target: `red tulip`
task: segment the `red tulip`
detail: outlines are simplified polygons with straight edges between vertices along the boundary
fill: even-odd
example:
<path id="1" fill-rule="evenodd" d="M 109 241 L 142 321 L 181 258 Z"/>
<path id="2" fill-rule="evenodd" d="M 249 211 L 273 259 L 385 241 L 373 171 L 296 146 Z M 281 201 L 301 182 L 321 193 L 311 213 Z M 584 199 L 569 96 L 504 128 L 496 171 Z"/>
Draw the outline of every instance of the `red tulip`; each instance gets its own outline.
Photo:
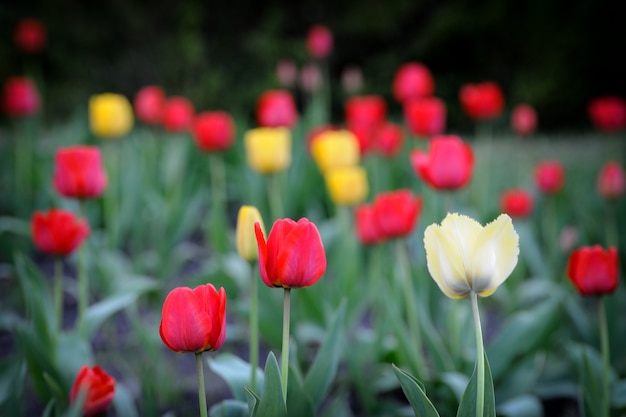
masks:
<path id="1" fill-rule="evenodd" d="M 107 176 L 102 163 L 101 153 L 99 148 L 92 146 L 73 146 L 57 150 L 55 158 L 55 168 L 53 180 L 54 187 L 58 193 L 66 197 L 77 198 L 95 198 L 100 196 L 105 190 L 107 183 Z"/>
<path id="2" fill-rule="evenodd" d="M 65 256 L 70 254 L 88 237 L 90 230 L 87 222 L 83 219 L 79 219 L 71 212 L 63 210 L 51 209 L 46 213 L 42 212 L 36 212 L 33 216 L 31 222 L 31 230 L 34 242 L 38 249 L 49 254 Z"/>
<path id="3" fill-rule="evenodd" d="M 524 189 L 511 189 L 502 194 L 500 202 L 501 210 L 513 218 L 526 218 L 532 214 L 534 203 L 532 195 Z"/>
<path id="4" fill-rule="evenodd" d="M 2 101 L 3 108 L 6 114 L 11 117 L 25 117 L 33 115 L 39 111 L 41 104 L 39 93 L 35 84 L 29 77 L 11 77 L 5 81 L 4 86 Z"/>
<path id="5" fill-rule="evenodd" d="M 459 137 L 454 135 L 444 135 L 434 137 L 429 143 L 429 147 L 430 153 L 425 153 L 419 150 L 412 151 L 410 155 L 410 162 L 416 174 L 431 187 L 438 190 L 452 190 L 461 188 L 467 185 L 471 179 L 474 160 L 472 148 Z"/>
<path id="6" fill-rule="evenodd" d="M 477 84 L 467 84 L 463 86 L 460 91 L 460 100 L 463 109 L 468 116 L 476 120 L 488 120 L 496 118 L 502 113 L 504 106 L 504 99 L 503 94 L 499 86 L 494 82 L 489 81 Z"/>
<path id="7" fill-rule="evenodd" d="M 386 157 L 392 157 L 398 154 L 402 148 L 404 137 L 404 133 L 401 126 L 387 121 L 374 131 L 373 139 L 376 150 Z"/>
<path id="8" fill-rule="evenodd" d="M 352 131 L 359 140 L 361 153 L 364 154 L 371 150 L 374 139 L 375 131 L 385 122 L 387 113 L 387 107 L 385 101 L 381 96 L 373 95 L 367 96 L 355 96 L 347 100 L 345 104 L 345 114 L 346 126 L 348 130 Z"/>
<path id="9" fill-rule="evenodd" d="M 85 365 L 79 370 L 70 393 L 70 403 L 74 403 L 80 392 L 84 390 L 85 394 L 85 401 L 83 407 L 83 415 L 88 416 L 94 416 L 104 412 L 108 409 L 113 400 L 115 393 L 115 379 L 104 371 L 98 366 L 91 368 Z"/>
<path id="10" fill-rule="evenodd" d="M 367 154 L 373 151 L 375 147 L 375 133 L 378 127 L 369 127 L 365 125 L 347 125 L 346 129 L 355 135 L 359 143 L 359 151 L 362 156 Z"/>
<path id="11" fill-rule="evenodd" d="M 41 51 L 45 47 L 46 41 L 46 29 L 44 25 L 40 20 L 32 18 L 25 18 L 19 22 L 14 31 L 14 41 L 18 49 L 25 53 L 36 53 Z"/>
<path id="12" fill-rule="evenodd" d="M 434 97 L 425 97 L 421 98 L 409 99 L 404 102 L 404 116 L 407 126 L 414 135 L 424 137 L 428 137 L 443 133 L 446 121 L 446 107 L 444 102 L 438 98 Z"/>
<path id="13" fill-rule="evenodd" d="M 537 115 L 535 109 L 531 106 L 527 104 L 519 104 L 513 110 L 511 116 L 511 127 L 519 136 L 528 136 L 535 132 L 537 124 Z"/>
<path id="14" fill-rule="evenodd" d="M 400 237 L 408 235 L 412 232 L 421 211 L 423 202 L 421 197 L 414 195 L 409 189 L 402 189 L 397 191 L 380 193 L 376 197 L 373 203 L 373 209 L 374 219 L 379 230 L 385 238 L 391 238 Z"/>
<path id="15" fill-rule="evenodd" d="M 205 112 L 198 115 L 193 123 L 192 130 L 193 136 L 198 147 L 205 152 L 217 152 L 226 150 L 232 145 L 235 137 L 235 125 L 231 117 L 228 113 L 221 111 Z"/>
<path id="16" fill-rule="evenodd" d="M 614 96 L 606 96 L 593 99 L 588 106 L 588 114 L 597 130 L 608 132 L 618 131 L 626 128 L 626 100 L 620 97 Z"/>
<path id="17" fill-rule="evenodd" d="M 404 64 L 398 69 L 394 77 L 392 88 L 393 95 L 398 102 L 404 103 L 408 100 L 416 98 L 431 96 L 434 92 L 435 87 L 433 78 L 429 69 L 424 64 L 412 62 Z"/>
<path id="18" fill-rule="evenodd" d="M 162 109 L 161 122 L 165 130 L 172 133 L 185 132 L 189 130 L 193 121 L 195 113 L 194 107 L 188 99 L 179 96 L 175 96 L 166 100 Z"/>
<path id="19" fill-rule="evenodd" d="M 626 190 L 626 177 L 622 166 L 616 162 L 612 161 L 605 164 L 599 174 L 597 182 L 597 189 L 599 194 L 607 200 L 615 199 L 623 195 Z"/>
<path id="20" fill-rule="evenodd" d="M 308 53 L 315 58 L 322 59 L 327 57 L 331 53 L 333 46 L 333 36 L 331 31 L 326 27 L 322 25 L 316 25 L 311 27 L 307 35 L 306 42 Z"/>
<path id="21" fill-rule="evenodd" d="M 158 86 L 146 86 L 139 90 L 134 99 L 134 108 L 137 118 L 144 123 L 152 125 L 158 124 L 160 123 L 166 98 L 164 90 Z"/>
<path id="22" fill-rule="evenodd" d="M 598 245 L 590 247 L 583 247 L 573 252 L 569 259 L 567 270 L 567 274 L 569 278 L 579 292 L 582 296 L 609 294 L 615 291 L 618 285 L 618 255 L 615 247 L 610 247 L 607 251 Z"/>
<path id="23" fill-rule="evenodd" d="M 259 98 L 257 103 L 256 114 L 259 125 L 263 127 L 291 127 L 297 123 L 298 115 L 296 105 L 291 93 L 285 90 L 270 90 L 263 93 Z"/>
<path id="24" fill-rule="evenodd" d="M 366 245 L 375 244 L 383 241 L 385 237 L 380 230 L 375 220 L 373 206 L 364 204 L 356 207 L 354 214 L 355 216 L 356 232 L 360 242 Z"/>
<path id="25" fill-rule="evenodd" d="M 552 194 L 559 192 L 563 188 L 565 175 L 564 169 L 560 162 L 556 161 L 545 161 L 537 165 L 535 169 L 535 180 L 538 187 L 543 193 Z"/>
<path id="26" fill-rule="evenodd" d="M 162 317 L 159 331 L 161 339 L 167 347 L 176 352 L 185 352 L 198 353 L 217 350 L 223 345 L 226 333 L 226 293 L 222 287 L 218 292 L 212 284 L 204 284 L 193 289 L 186 287 L 178 287 L 173 289 L 165 299 L 162 310 Z"/>
<path id="27" fill-rule="evenodd" d="M 255 223 L 255 231 L 258 247 L 259 257 L 258 261 L 261 278 L 266 285 L 270 287 L 298 288 L 311 286 L 319 280 L 326 270 L 326 256 L 322 241 L 316 225 L 305 218 L 301 218 L 298 222 L 287 218 L 275 220 L 266 242 L 260 223 Z"/>

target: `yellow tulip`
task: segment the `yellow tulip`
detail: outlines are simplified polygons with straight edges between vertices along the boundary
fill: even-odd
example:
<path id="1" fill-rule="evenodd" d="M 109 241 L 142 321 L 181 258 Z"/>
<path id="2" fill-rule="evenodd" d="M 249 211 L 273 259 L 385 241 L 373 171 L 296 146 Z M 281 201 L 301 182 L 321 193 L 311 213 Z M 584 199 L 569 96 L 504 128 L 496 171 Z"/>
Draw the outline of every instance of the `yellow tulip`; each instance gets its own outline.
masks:
<path id="1" fill-rule="evenodd" d="M 245 260 L 249 262 L 256 261 L 258 258 L 258 249 L 254 225 L 256 222 L 260 223 L 262 231 L 265 235 L 263 220 L 257 207 L 244 205 L 239 209 L 236 230 L 236 240 L 237 250 L 240 256 Z"/>
<path id="2" fill-rule="evenodd" d="M 325 174 L 326 185 L 331 199 L 336 205 L 353 205 L 362 202 L 366 198 L 369 191 L 367 176 L 366 170 L 359 166 L 332 169 Z"/>
<path id="3" fill-rule="evenodd" d="M 311 145 L 311 154 L 319 169 L 323 173 L 335 168 L 339 168 L 358 165 L 360 158 L 360 152 L 358 140 L 354 134 L 347 130 L 333 130 L 318 135 L 313 141 Z"/>
<path id="4" fill-rule="evenodd" d="M 519 238 L 508 215 L 502 214 L 494 221 L 484 226 L 468 216 L 453 213 L 447 215 L 440 225 L 432 224 L 425 229 L 424 238 L 428 270 L 443 293 L 450 298 L 463 298 L 468 296 L 472 291 L 483 297 L 491 295 L 510 275 L 517 263 L 519 251 Z"/>
<path id="5" fill-rule="evenodd" d="M 132 106 L 126 97 L 120 94 L 108 93 L 91 96 L 89 102 L 89 113 L 90 129 L 95 136 L 103 138 L 118 138 L 124 136 L 132 129 L 134 120 Z"/>
<path id="6" fill-rule="evenodd" d="M 252 169 L 262 174 L 268 174 L 278 172 L 287 169 L 291 162 L 291 135 L 289 129 L 282 127 L 264 127 L 252 129 L 247 131 L 244 137 L 244 144 L 247 157 L 247 162 Z"/>

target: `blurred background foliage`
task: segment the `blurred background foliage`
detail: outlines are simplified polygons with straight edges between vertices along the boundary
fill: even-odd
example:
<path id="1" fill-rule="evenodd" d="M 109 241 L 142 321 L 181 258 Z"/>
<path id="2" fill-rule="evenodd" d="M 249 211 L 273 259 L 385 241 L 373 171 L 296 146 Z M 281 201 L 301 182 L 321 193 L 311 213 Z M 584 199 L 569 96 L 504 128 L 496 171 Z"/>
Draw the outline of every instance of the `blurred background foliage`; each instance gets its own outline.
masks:
<path id="1" fill-rule="evenodd" d="M 509 108 L 522 101 L 534 105 L 539 112 L 541 130 L 581 129 L 589 127 L 585 104 L 591 98 L 605 94 L 626 95 L 626 82 L 623 55 L 626 44 L 622 15 L 618 11 L 619 2 L 613 0 L 549 1 L 393 0 L 323 0 L 251 2 L 240 0 L 213 2 L 194 0 L 175 2 L 138 0 L 128 1 L 87 2 L 75 0 L 31 0 L 19 2 L 3 0 L 0 6 L 0 79 L 24 72 L 24 66 L 34 63 L 21 57 L 12 44 L 12 30 L 21 18 L 30 16 L 42 19 L 48 28 L 48 46 L 41 56 L 35 57 L 46 81 L 46 121 L 70 117 L 76 109 L 85 107 L 89 94 L 106 91 L 121 92 L 132 98 L 140 87 L 150 84 L 162 85 L 169 95 L 185 95 L 199 110 L 220 108 L 252 117 L 257 96 L 269 86 L 276 85 L 274 70 L 278 59 L 289 58 L 301 65 L 308 60 L 303 40 L 309 27 L 318 22 L 327 25 L 335 35 L 335 48 L 329 63 L 329 73 L 337 89 L 342 69 L 349 65 L 360 65 L 365 77 L 364 93 L 382 94 L 389 99 L 391 114 L 400 114 L 399 106 L 391 100 L 390 87 L 395 70 L 404 61 L 422 61 L 432 70 L 437 84 L 436 94 L 448 103 L 449 125 L 452 130 L 472 130 L 473 123 L 462 115 L 458 102 L 460 84 L 493 79 L 503 86 Z M 333 119 L 341 120 L 343 101 L 341 95 L 334 94 Z"/>

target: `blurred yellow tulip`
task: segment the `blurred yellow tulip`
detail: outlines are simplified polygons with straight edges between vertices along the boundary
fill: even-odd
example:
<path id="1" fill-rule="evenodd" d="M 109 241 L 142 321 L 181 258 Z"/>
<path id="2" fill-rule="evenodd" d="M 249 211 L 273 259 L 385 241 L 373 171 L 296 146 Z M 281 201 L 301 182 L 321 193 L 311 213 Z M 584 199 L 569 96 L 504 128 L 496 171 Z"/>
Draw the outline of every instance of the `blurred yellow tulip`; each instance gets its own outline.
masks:
<path id="1" fill-rule="evenodd" d="M 108 93 L 91 96 L 89 100 L 89 119 L 91 132 L 96 136 L 102 138 L 119 138 L 125 135 L 132 129 L 134 120 L 132 106 L 126 97 L 120 94 Z"/>
<path id="2" fill-rule="evenodd" d="M 337 205 L 354 205 L 365 200 L 369 191 L 367 176 L 366 170 L 359 166 L 352 166 L 350 167 L 337 168 L 326 172 L 325 177 L 326 184 L 331 200 Z"/>
<path id="3" fill-rule="evenodd" d="M 443 293 L 450 298 L 466 298 L 472 291 L 484 297 L 492 294 L 509 276 L 517 264 L 519 251 L 519 238 L 508 215 L 502 214 L 494 221 L 483 227 L 480 223 L 470 217 L 456 213 L 449 213 L 440 225 L 432 224 L 425 229 L 424 238 L 428 270 Z"/>
<path id="4" fill-rule="evenodd" d="M 249 130 L 245 133 L 244 140 L 244 144 L 247 157 L 247 162 L 252 169 L 262 174 L 268 174 L 282 171 L 289 167 L 291 160 L 291 135 L 288 128 L 280 127 L 264 127 Z"/>
<path id="5" fill-rule="evenodd" d="M 333 169 L 358 165 L 360 158 L 360 152 L 358 140 L 354 134 L 347 130 L 333 130 L 319 134 L 313 141 L 311 145 L 311 154 L 319 169 L 323 173 Z"/>
<path id="6" fill-rule="evenodd" d="M 244 205 L 239 209 L 236 230 L 236 240 L 237 250 L 240 256 L 245 260 L 249 262 L 256 261 L 258 258 L 258 247 L 255 232 L 254 224 L 258 222 L 259 223 L 264 234 L 265 234 L 263 220 L 257 207 Z"/>

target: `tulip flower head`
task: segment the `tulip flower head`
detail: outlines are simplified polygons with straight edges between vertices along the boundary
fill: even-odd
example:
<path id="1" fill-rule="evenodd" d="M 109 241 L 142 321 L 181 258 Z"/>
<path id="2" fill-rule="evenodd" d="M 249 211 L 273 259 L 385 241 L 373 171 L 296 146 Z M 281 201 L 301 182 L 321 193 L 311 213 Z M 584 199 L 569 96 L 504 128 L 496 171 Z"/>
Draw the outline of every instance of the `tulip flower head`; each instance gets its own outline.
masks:
<path id="1" fill-rule="evenodd" d="M 258 249 L 255 232 L 255 224 L 259 223 L 263 234 L 265 231 L 263 221 L 260 213 L 256 207 L 244 205 L 239 209 L 236 230 L 236 240 L 237 250 L 240 256 L 245 260 L 249 262 L 256 261 L 258 258 Z"/>
<path id="2" fill-rule="evenodd" d="M 344 91 L 348 94 L 356 94 L 362 90 L 363 86 L 363 75 L 362 71 L 360 67 L 354 66 L 349 66 L 344 68 L 341 74 L 341 84 Z"/>
<path id="3" fill-rule="evenodd" d="M 410 162 L 416 174 L 431 187 L 437 190 L 453 190 L 461 188 L 467 185 L 471 179 L 474 162 L 473 152 L 471 146 L 463 141 L 460 137 L 453 135 L 444 135 L 434 137 L 429 143 L 429 154 L 419 150 L 412 151 L 410 155 Z"/>
<path id="4" fill-rule="evenodd" d="M 47 213 L 41 212 L 36 212 L 33 216 L 31 222 L 31 229 L 33 240 L 38 249 L 46 253 L 62 256 L 66 256 L 72 253 L 88 236 L 90 232 L 88 223 L 83 219 L 79 219 L 71 212 L 65 210 L 51 209 Z"/>
<path id="5" fill-rule="evenodd" d="M 616 289 L 618 285 L 618 255 L 615 247 L 611 247 L 606 250 L 598 245 L 590 247 L 584 247 L 574 251 L 569 258 L 567 269 L 567 276 L 582 296 L 601 295 L 613 293 Z"/>
<path id="6" fill-rule="evenodd" d="M 53 180 L 54 187 L 58 193 L 66 197 L 75 198 L 98 198 L 104 191 L 107 184 L 107 176 L 102 161 L 101 153 L 99 148 L 92 146 L 86 146 L 78 145 L 57 150 L 55 157 L 55 166 Z"/>
<path id="7" fill-rule="evenodd" d="M 408 127 L 413 134 L 419 137 L 428 137 L 440 134 L 445 130 L 446 116 L 446 107 L 444 102 L 438 98 L 434 97 L 423 97 L 406 100 L 404 103 L 404 118 Z"/>
<path id="8" fill-rule="evenodd" d="M 14 35 L 14 40 L 15 44 L 20 51 L 29 54 L 39 53 L 46 45 L 46 29 L 44 25 L 40 20 L 33 18 L 25 18 L 19 22 L 15 28 Z"/>
<path id="9" fill-rule="evenodd" d="M 166 100 L 162 108 L 161 121 L 163 127 L 167 132 L 174 133 L 181 133 L 189 130 L 193 122 L 195 113 L 195 109 L 192 103 L 186 98 L 178 96 L 173 96 Z"/>
<path id="10" fill-rule="evenodd" d="M 463 86 L 460 91 L 460 100 L 463 109 L 468 116 L 475 120 L 490 120 L 496 118 L 502 113 L 504 106 L 504 97 L 499 85 L 494 82 L 489 81 L 477 84 L 467 84 Z"/>
<path id="11" fill-rule="evenodd" d="M 347 126 L 364 126 L 370 128 L 375 128 L 385 122 L 387 111 L 387 107 L 386 103 L 382 97 L 377 95 L 369 95 L 367 96 L 355 96 L 347 100 L 345 104 L 345 118 Z"/>
<path id="12" fill-rule="evenodd" d="M 421 211 L 423 203 L 422 198 L 413 194 L 409 189 L 401 189 L 395 191 L 380 193 L 374 198 L 373 205 L 374 220 L 377 224 L 377 227 L 385 238 L 390 239 L 409 235 L 413 230 Z"/>
<path id="13" fill-rule="evenodd" d="M 392 94 L 399 103 L 404 103 L 409 100 L 417 98 L 431 96 L 434 92 L 435 86 L 432 74 L 426 66 L 420 63 L 412 62 L 401 65 L 395 74 L 392 86 Z"/>
<path id="14" fill-rule="evenodd" d="M 167 347 L 176 352 L 200 353 L 206 351 L 213 351 L 218 349 L 223 345 L 226 334 L 226 293 L 222 287 L 218 292 L 212 284 L 204 284 L 193 289 L 186 287 L 178 287 L 173 289 L 165 299 L 162 310 L 162 317 L 159 331 L 162 340 Z"/>
<path id="15" fill-rule="evenodd" d="M 133 103 L 136 116 L 142 122 L 149 125 L 156 125 L 160 123 L 166 98 L 164 90 L 161 87 L 152 85 L 153 86 L 146 86 L 139 90 L 134 99 Z"/>
<path id="16" fill-rule="evenodd" d="M 554 194 L 559 192 L 563 188 L 565 177 L 565 172 L 561 163 L 557 161 L 545 161 L 538 164 L 535 169 L 535 181 L 539 189 L 546 194 Z"/>
<path id="17" fill-rule="evenodd" d="M 360 158 L 360 152 L 358 140 L 354 134 L 347 130 L 329 130 L 317 135 L 311 144 L 311 154 L 319 169 L 323 173 L 333 169 L 358 165 Z"/>
<path id="18" fill-rule="evenodd" d="M 603 197 L 608 200 L 616 199 L 623 195 L 626 191 L 626 177 L 624 170 L 620 164 L 612 160 L 604 165 L 598 176 L 597 183 L 597 189 L 599 194 Z"/>
<path id="19" fill-rule="evenodd" d="M 401 151 L 404 139 L 404 132 L 401 126 L 397 124 L 389 122 L 386 122 L 373 132 L 373 143 L 374 149 L 384 156 L 390 158 L 396 155 Z"/>
<path id="20" fill-rule="evenodd" d="M 119 138 L 127 134 L 133 128 L 133 113 L 131 105 L 127 98 L 123 95 L 111 93 L 106 93 L 91 96 L 89 100 L 89 119 L 91 132 L 96 136 L 102 138 Z"/>
<path id="21" fill-rule="evenodd" d="M 259 98 L 256 109 L 257 122 L 263 127 L 293 127 L 296 123 L 298 119 L 298 114 L 295 102 L 290 92 L 286 90 L 270 90 L 263 93 Z"/>
<path id="22" fill-rule="evenodd" d="M 465 298 L 473 291 L 483 297 L 491 295 L 509 276 L 517 264 L 519 251 L 519 238 L 508 215 L 502 214 L 494 221 L 484 226 L 468 216 L 453 213 L 447 215 L 440 225 L 434 224 L 427 227 L 424 234 L 424 243 L 426 251 L 427 265 L 430 274 L 443 293 L 450 298 Z"/>
<path id="23" fill-rule="evenodd" d="M 358 239 L 363 245 L 370 245 L 385 241 L 385 236 L 379 228 L 375 216 L 374 210 L 372 205 L 363 204 L 356 207 L 354 214 L 355 218 L 355 227 Z"/>
<path id="24" fill-rule="evenodd" d="M 97 415 L 106 411 L 112 403 L 115 393 L 115 379 L 108 374 L 98 366 L 90 367 L 84 365 L 79 371 L 76 377 L 70 393 L 70 404 L 74 403 L 80 395 L 84 395 L 83 415 L 88 417 Z"/>
<path id="25" fill-rule="evenodd" d="M 346 167 L 331 169 L 324 174 L 326 184 L 330 197 L 334 204 L 341 206 L 351 206 L 361 202 L 366 198 L 369 190 L 367 178 L 367 173 L 365 169 L 359 166 L 350 166 Z"/>
<path id="26" fill-rule="evenodd" d="M 221 111 L 210 111 L 199 113 L 192 125 L 192 135 L 198 148 L 205 152 L 219 152 L 224 151 L 231 147 L 234 141 L 235 135 L 235 124 L 231 117 L 228 113 Z"/>
<path id="27" fill-rule="evenodd" d="M 521 136 L 529 136 L 533 134 L 537 126 L 537 114 L 534 108 L 527 104 L 518 104 L 513 110 L 511 116 L 511 126 L 514 132 Z"/>
<path id="28" fill-rule="evenodd" d="M 501 210 L 513 218 L 527 218 L 532 214 L 534 203 L 532 195 L 528 191 L 521 189 L 512 189 L 503 193 L 500 200 Z"/>
<path id="29" fill-rule="evenodd" d="M 263 282 L 270 287 L 297 288 L 307 287 L 316 283 L 325 272 L 327 263 L 324 247 L 316 225 L 304 217 L 297 221 L 286 218 L 275 220 L 266 242 L 260 223 L 254 224 L 258 247 L 260 274 Z"/>
<path id="30" fill-rule="evenodd" d="M 608 132 L 614 132 L 626 129 L 626 101 L 622 97 L 614 96 L 606 96 L 602 97 L 599 97 L 591 101 L 588 106 L 588 113 L 591 120 L 594 125 L 599 131 Z"/>
<path id="31" fill-rule="evenodd" d="M 39 93 L 35 84 L 29 77 L 11 77 L 5 81 L 3 90 L 2 101 L 2 106 L 5 113 L 10 117 L 14 117 L 18 118 L 31 116 L 37 113 L 41 106 L 41 101 Z"/>
<path id="32" fill-rule="evenodd" d="M 288 168 L 291 163 L 291 135 L 289 129 L 282 127 L 271 128 L 256 128 L 247 131 L 244 136 L 244 145 L 246 153 L 248 165 L 254 170 L 262 174 L 269 174 L 282 171 Z"/>
<path id="33" fill-rule="evenodd" d="M 306 40 L 307 50 L 312 57 L 319 59 L 324 59 L 332 52 L 333 44 L 333 36 L 331 31 L 326 26 L 320 25 L 315 25 L 309 29 Z"/>

